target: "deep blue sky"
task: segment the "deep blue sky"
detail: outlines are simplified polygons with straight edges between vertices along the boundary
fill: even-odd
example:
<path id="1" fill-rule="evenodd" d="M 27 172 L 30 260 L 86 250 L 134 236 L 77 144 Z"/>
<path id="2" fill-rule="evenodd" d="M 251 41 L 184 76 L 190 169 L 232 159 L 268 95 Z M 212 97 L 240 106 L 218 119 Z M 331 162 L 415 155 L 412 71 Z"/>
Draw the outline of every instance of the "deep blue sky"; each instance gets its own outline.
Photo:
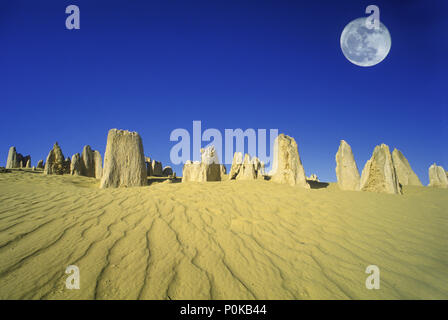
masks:
<path id="1" fill-rule="evenodd" d="M 447 69 L 448 43 L 447 6 L 441 1 L 346 1 L 216 0 L 102 1 L 80 0 L 37 1 L 1 0 L 0 9 L 0 165 L 5 165 L 9 146 L 14 145 L 21 154 L 31 154 L 33 165 L 40 159 L 44 159 L 55 141 L 59 142 L 66 157 L 80 151 L 86 143 L 104 153 L 108 129 L 116 128 L 138 131 L 142 137 L 146 155 L 169 164 L 169 152 L 174 143 L 169 141 L 170 132 L 177 127 L 192 130 L 192 120 L 201 120 L 203 129 L 274 128 L 295 138 L 307 174 L 316 173 L 321 180 L 335 181 L 335 155 L 341 138 L 351 144 L 360 172 L 377 144 L 384 143 L 401 149 L 423 182 L 428 183 L 428 168 L 434 161 L 448 169 L 448 94 Z M 340 34 L 347 23 L 362 16 L 368 4 L 377 4 L 381 10 L 381 19 L 392 35 L 392 48 L 388 57 L 376 67 L 361 68 L 347 61 L 339 48 Z M 65 6 L 77 4 L 81 11 L 81 30 L 65 29 Z"/>

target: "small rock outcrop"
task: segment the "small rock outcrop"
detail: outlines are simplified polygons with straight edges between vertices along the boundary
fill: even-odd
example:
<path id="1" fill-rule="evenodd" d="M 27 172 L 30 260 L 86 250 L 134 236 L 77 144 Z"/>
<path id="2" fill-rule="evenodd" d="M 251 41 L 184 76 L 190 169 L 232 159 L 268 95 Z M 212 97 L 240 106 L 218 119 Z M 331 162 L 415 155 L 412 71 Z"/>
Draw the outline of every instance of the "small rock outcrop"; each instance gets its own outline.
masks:
<path id="1" fill-rule="evenodd" d="M 148 157 L 145 157 L 145 162 L 147 170 L 147 175 L 148 177 L 151 176 L 161 177 L 166 176 L 164 172 L 164 169 L 162 165 L 162 162 L 158 161 L 155 160 Z M 165 167 L 166 168 L 170 166 Z"/>
<path id="2" fill-rule="evenodd" d="M 125 187 L 142 186 L 147 185 L 147 174 L 143 146 L 141 138 L 137 132 L 131 132 L 124 130 L 111 129 L 108 134 L 104 163 L 103 173 L 100 185 L 101 188 L 108 188 Z"/>
<path id="3" fill-rule="evenodd" d="M 201 149 L 201 164 L 205 173 L 205 181 L 221 181 L 221 166 L 219 162 L 219 158 L 214 146 L 210 146 L 204 149 Z"/>
<path id="4" fill-rule="evenodd" d="M 90 146 L 86 145 L 83 149 L 81 156 L 82 171 L 82 175 L 88 177 L 95 177 L 95 166 L 94 153 Z"/>
<path id="5" fill-rule="evenodd" d="M 163 176 L 168 177 L 173 175 L 173 171 L 171 167 L 169 166 L 165 166 L 167 167 L 164 167 L 162 172 L 163 174 Z"/>
<path id="6" fill-rule="evenodd" d="M 251 160 L 249 154 L 245 154 L 243 162 L 241 166 L 238 174 L 235 179 L 238 180 L 253 180 L 257 179 L 257 173 L 255 169 L 255 164 Z"/>
<path id="7" fill-rule="evenodd" d="M 149 157 L 145 157 L 145 162 L 147 170 L 147 175 L 148 177 L 153 176 L 152 167 L 152 162 L 150 158 Z"/>
<path id="8" fill-rule="evenodd" d="M 82 168 L 81 157 L 79 153 L 77 153 L 72 156 L 70 170 L 70 174 L 73 175 L 79 176 L 82 175 Z"/>
<path id="9" fill-rule="evenodd" d="M 44 169 L 44 165 L 43 160 L 39 160 L 36 167 L 39 169 Z"/>
<path id="10" fill-rule="evenodd" d="M 236 179 L 236 178 L 238 175 L 242 165 L 243 161 L 243 156 L 241 152 L 235 152 L 234 155 L 230 171 L 229 175 L 229 179 Z"/>
<path id="11" fill-rule="evenodd" d="M 201 162 L 207 164 L 220 164 L 218 156 L 218 154 L 216 151 L 214 146 L 213 145 L 206 148 L 203 148 L 200 150 L 201 154 Z"/>
<path id="12" fill-rule="evenodd" d="M 429 167 L 429 181 L 430 181 L 428 186 L 433 187 L 444 188 L 448 188 L 448 180 L 447 175 L 443 167 L 439 166 L 435 163 Z"/>
<path id="13" fill-rule="evenodd" d="M 311 174 L 309 178 L 308 176 L 307 179 L 309 181 L 317 182 L 320 182 L 316 174 Z"/>
<path id="14" fill-rule="evenodd" d="M 221 175 L 226 175 L 227 174 L 227 170 L 225 165 L 223 164 L 219 165 L 221 166 Z"/>
<path id="15" fill-rule="evenodd" d="M 260 160 L 255 156 L 254 156 L 251 161 L 254 167 L 254 169 L 256 173 L 257 179 L 259 179 L 264 180 L 265 172 L 265 166 L 264 162 Z"/>
<path id="16" fill-rule="evenodd" d="M 21 164 L 20 162 L 21 167 L 25 168 L 31 168 L 31 156 L 29 155 L 22 157 Z M 27 166 L 29 165 L 29 167 Z M 29 164 L 28 163 L 29 161 Z"/>
<path id="17" fill-rule="evenodd" d="M 220 168 L 221 181 L 224 181 L 228 179 L 227 170 L 226 166 L 223 163 L 222 165 L 221 163 Z"/>
<path id="18" fill-rule="evenodd" d="M 71 160 L 69 157 L 67 157 L 64 162 L 63 173 L 64 174 L 70 174 Z"/>
<path id="19" fill-rule="evenodd" d="M 9 150 L 7 159 L 6 168 L 7 169 L 17 168 L 19 164 L 18 164 L 16 148 L 13 145 Z"/>
<path id="20" fill-rule="evenodd" d="M 361 191 L 367 191 L 384 193 L 395 194 L 402 194 L 401 188 L 399 184 L 394 165 L 388 145 L 382 144 L 380 146 L 376 146 L 370 160 L 368 160 L 362 172 L 360 186 Z"/>
<path id="21" fill-rule="evenodd" d="M 103 168 L 103 163 L 101 154 L 99 151 L 95 150 L 94 153 L 94 169 L 95 174 L 94 177 L 99 180 L 102 178 Z"/>
<path id="22" fill-rule="evenodd" d="M 159 177 L 163 176 L 163 174 L 162 163 L 158 161 L 154 160 L 153 159 L 151 163 L 152 169 L 152 174 L 153 176 L 157 176 Z"/>
<path id="23" fill-rule="evenodd" d="M 201 162 L 197 161 L 194 162 L 188 161 L 184 164 L 183 171 L 182 182 L 189 182 L 191 181 L 196 182 L 217 181 L 221 181 L 221 171 L 222 169 L 219 163 L 217 155 L 214 146 L 208 146 L 210 147 L 201 150 Z"/>
<path id="24" fill-rule="evenodd" d="M 182 182 L 202 182 L 207 181 L 204 166 L 202 166 L 201 162 L 197 161 L 193 162 L 189 160 L 187 160 L 183 167 L 182 176 Z"/>
<path id="25" fill-rule="evenodd" d="M 338 185 L 341 190 L 349 190 L 356 191 L 360 190 L 360 177 L 358 168 L 356 164 L 352 150 L 349 144 L 345 141 L 341 139 L 340 145 L 335 157 L 336 161 L 336 171 L 337 181 Z"/>
<path id="26" fill-rule="evenodd" d="M 274 151 L 273 168 L 270 173 L 271 177 L 271 181 L 284 184 L 288 184 L 292 186 L 298 186 L 309 189 L 310 187 L 306 180 L 305 172 L 299 155 L 297 143 L 294 138 L 281 134 L 276 137 L 274 145 Z"/>
<path id="27" fill-rule="evenodd" d="M 66 172 L 67 163 L 65 159 L 61 149 L 57 142 L 56 142 L 53 147 L 53 148 L 49 153 L 47 157 L 44 169 L 44 174 L 52 174 L 61 175 L 65 173 L 63 172 Z M 70 171 L 70 167 L 69 166 L 68 171 Z"/>
<path id="28" fill-rule="evenodd" d="M 421 181 L 412 169 L 408 161 L 404 156 L 398 149 L 394 149 L 392 153 L 392 157 L 399 183 L 403 186 L 404 185 L 422 186 Z"/>

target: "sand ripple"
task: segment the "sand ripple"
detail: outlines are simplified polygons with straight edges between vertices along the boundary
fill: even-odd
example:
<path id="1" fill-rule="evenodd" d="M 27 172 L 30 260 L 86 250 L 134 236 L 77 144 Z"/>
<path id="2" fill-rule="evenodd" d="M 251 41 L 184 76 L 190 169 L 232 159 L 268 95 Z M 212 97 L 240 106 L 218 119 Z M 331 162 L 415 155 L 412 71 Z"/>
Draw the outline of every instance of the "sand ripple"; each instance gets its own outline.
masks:
<path id="1" fill-rule="evenodd" d="M 307 190 L 261 181 L 232 181 L 216 183 L 158 184 L 140 188 L 100 190 L 95 179 L 66 176 L 45 176 L 35 173 L 19 171 L 0 175 L 0 299 L 404 299 L 448 299 L 448 190 L 417 187 L 405 188 L 404 196 L 357 192 L 342 192 L 334 185 L 318 190 Z M 379 265 L 381 273 L 381 290 L 365 289 L 366 267 L 372 264 Z M 65 268 L 69 265 L 78 265 L 81 276 L 81 290 L 65 289 Z"/>

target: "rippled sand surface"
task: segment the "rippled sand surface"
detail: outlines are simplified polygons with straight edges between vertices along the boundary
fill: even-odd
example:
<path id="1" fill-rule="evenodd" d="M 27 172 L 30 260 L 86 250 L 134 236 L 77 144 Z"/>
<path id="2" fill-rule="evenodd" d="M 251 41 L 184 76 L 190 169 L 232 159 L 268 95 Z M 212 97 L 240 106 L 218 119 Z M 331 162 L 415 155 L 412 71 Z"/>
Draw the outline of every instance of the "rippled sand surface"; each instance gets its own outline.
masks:
<path id="1" fill-rule="evenodd" d="M 338 190 L 337 185 L 331 184 L 326 188 L 306 190 L 266 181 L 234 181 L 199 183 L 159 183 L 139 188 L 100 190 L 97 181 L 90 178 L 66 176 L 45 176 L 40 173 L 16 171 L 0 174 L 0 299 L 423 299 L 448 298 L 448 190 L 419 187 L 405 187 L 403 196 Z M 67 290 L 65 268 L 70 265 L 77 265 L 80 271 L 81 286 L 79 290 Z M 367 290 L 365 286 L 367 265 L 377 265 L 380 269 L 380 290 Z"/>

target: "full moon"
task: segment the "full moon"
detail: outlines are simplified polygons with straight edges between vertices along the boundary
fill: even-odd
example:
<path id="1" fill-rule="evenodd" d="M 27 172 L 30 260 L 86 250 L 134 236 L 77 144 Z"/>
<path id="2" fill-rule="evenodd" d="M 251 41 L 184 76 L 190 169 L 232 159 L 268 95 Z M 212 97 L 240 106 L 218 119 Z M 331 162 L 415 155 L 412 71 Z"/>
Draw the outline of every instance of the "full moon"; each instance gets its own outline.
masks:
<path id="1" fill-rule="evenodd" d="M 374 28 L 372 29 L 367 28 L 366 23 L 367 18 L 358 18 L 349 23 L 344 29 L 341 35 L 340 42 L 341 48 L 343 53 L 348 60 L 354 64 L 359 66 L 366 67 L 374 66 L 384 60 L 388 54 L 391 48 L 391 37 L 389 32 L 385 25 L 380 22 L 380 27 L 378 30 Z"/>

